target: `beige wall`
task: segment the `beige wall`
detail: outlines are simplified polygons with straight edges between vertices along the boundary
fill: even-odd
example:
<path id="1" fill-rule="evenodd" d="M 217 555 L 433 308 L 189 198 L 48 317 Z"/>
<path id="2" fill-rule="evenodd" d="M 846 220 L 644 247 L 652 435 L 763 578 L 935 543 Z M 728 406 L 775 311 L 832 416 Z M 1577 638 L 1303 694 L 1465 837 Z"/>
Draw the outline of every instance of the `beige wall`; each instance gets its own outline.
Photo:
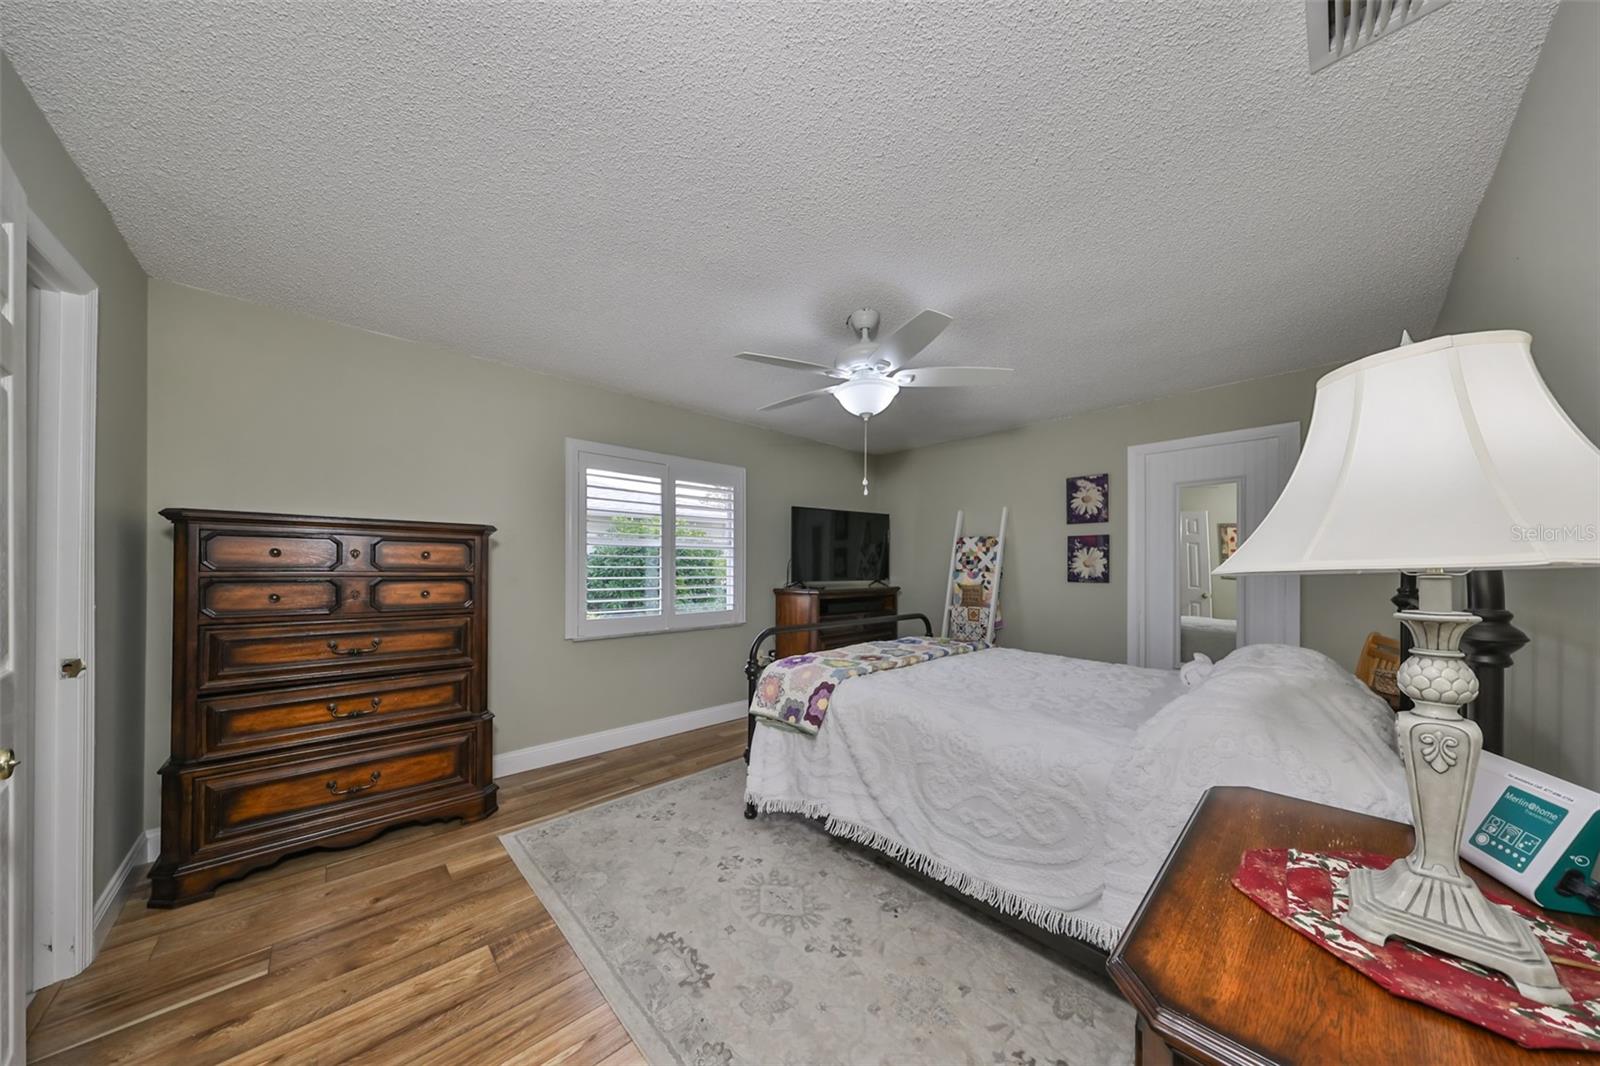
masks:
<path id="1" fill-rule="evenodd" d="M 144 513 L 148 528 L 146 820 L 157 824 L 156 769 L 166 756 L 170 639 L 171 533 L 157 509 L 176 506 L 481 522 L 498 525 L 492 555 L 490 708 L 496 715 L 496 749 L 506 751 L 743 699 L 743 658 L 754 633 L 772 622 L 771 588 L 785 580 L 790 505 L 859 506 L 859 458 L 838 449 L 421 344 L 376 335 L 155 280 L 150 285 L 150 477 Z M 572 643 L 563 639 L 564 448 L 567 435 L 747 467 L 750 623 L 738 628 Z"/>
<path id="2" fill-rule="evenodd" d="M 96 515 L 95 652 L 90 667 L 96 675 L 94 881 L 97 891 L 105 885 L 145 824 L 139 810 L 144 766 L 128 755 L 144 748 L 144 676 L 146 356 L 146 277 L 99 199 L 63 148 L 6 58 L 0 55 L 0 147 L 24 188 L 30 209 L 94 279 L 99 289 Z"/>
<path id="3" fill-rule="evenodd" d="M 1207 513 L 1207 538 L 1213 566 L 1221 562 L 1217 529 L 1219 523 L 1237 523 L 1238 484 L 1232 482 L 1184 486 L 1179 491 L 1179 511 L 1203 511 Z M 1212 606 L 1214 617 L 1225 619 L 1237 619 L 1237 580 L 1224 577 L 1214 577 L 1212 585 Z"/>
<path id="4" fill-rule="evenodd" d="M 949 554 L 948 534 L 957 509 L 966 509 L 968 531 L 993 530 L 1003 504 L 1010 507 L 1002 597 L 1005 643 L 1014 647 L 1110 661 L 1123 661 L 1126 653 L 1127 448 L 1132 445 L 1292 421 L 1308 421 L 1315 383 L 1323 369 L 1267 378 L 1025 426 L 1014 430 L 890 455 L 881 462 L 879 481 L 892 505 L 895 567 L 911 608 L 936 616 Z M 1396 582 L 1383 576 L 1328 576 L 1302 579 L 1302 643 L 1351 666 L 1368 631 L 1394 628 L 1387 599 Z M 1093 531 L 1110 533 L 1113 571 L 1109 584 L 1069 584 L 1066 580 L 1066 546 L 1069 529 L 1065 521 L 1065 479 L 1071 475 L 1110 472 L 1111 520 Z"/>
<path id="5" fill-rule="evenodd" d="M 1435 333 L 1513 328 L 1532 333 L 1535 359 L 1554 396 L 1591 440 L 1600 441 L 1600 125 L 1595 109 L 1600 97 L 1600 4 L 1567 0 L 1557 14 L 1502 155 L 1459 260 Z M 1596 788 L 1600 782 L 1600 572 L 1507 573 L 1507 605 L 1531 640 L 1508 674 L 1506 754 Z"/>

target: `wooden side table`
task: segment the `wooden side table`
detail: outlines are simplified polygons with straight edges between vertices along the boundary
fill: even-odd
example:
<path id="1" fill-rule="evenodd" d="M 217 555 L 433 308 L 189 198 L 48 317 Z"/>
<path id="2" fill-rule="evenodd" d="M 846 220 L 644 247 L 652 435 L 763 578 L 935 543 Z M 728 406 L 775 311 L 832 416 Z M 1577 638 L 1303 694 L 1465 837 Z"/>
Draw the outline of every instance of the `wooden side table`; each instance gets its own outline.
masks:
<path id="1" fill-rule="evenodd" d="M 1275 919 L 1230 884 L 1243 852 L 1254 848 L 1293 847 L 1310 850 L 1363 850 L 1402 856 L 1412 847 L 1412 831 L 1407 825 L 1248 788 L 1221 787 L 1208 790 L 1108 962 L 1111 977 L 1139 1012 L 1136 1059 L 1140 1066 L 1191 1062 L 1248 1066 L 1276 1063 L 1585 1063 L 1594 1066 L 1598 1057 L 1572 1052 L 1526 1051 L 1508 1039 L 1389 992 Z M 1600 919 L 1559 913 L 1556 920 L 1600 935 Z M 1478 882 L 1504 896 L 1512 893 L 1470 867 L 1465 868 Z"/>

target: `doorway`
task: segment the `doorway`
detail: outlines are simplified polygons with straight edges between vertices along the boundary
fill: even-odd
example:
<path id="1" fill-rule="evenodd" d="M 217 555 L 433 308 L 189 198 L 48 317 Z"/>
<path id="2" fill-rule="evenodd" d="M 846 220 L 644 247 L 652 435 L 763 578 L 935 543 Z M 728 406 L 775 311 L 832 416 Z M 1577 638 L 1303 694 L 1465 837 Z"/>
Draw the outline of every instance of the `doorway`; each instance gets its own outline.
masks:
<path id="1" fill-rule="evenodd" d="M 21 1010 L 27 992 L 80 972 L 93 957 L 93 676 L 84 670 L 93 660 L 93 579 L 94 419 L 98 314 L 98 286 L 42 222 L 28 211 L 26 193 L 6 160 L 0 162 L 0 411 L 0 768 L 0 929 L 4 934 L 4 958 L 0 962 L 0 1066 L 22 1058 Z"/>
<path id="2" fill-rule="evenodd" d="M 1211 571 L 1229 556 L 1238 543 L 1238 481 L 1228 480 L 1179 486 L 1178 565 L 1179 662 L 1190 662 L 1198 652 L 1216 662 L 1237 647 L 1239 609 L 1237 579 L 1212 575 Z"/>
<path id="3" fill-rule="evenodd" d="M 1235 546 L 1263 519 L 1283 489 L 1299 455 L 1300 424 L 1284 424 L 1139 445 L 1129 448 L 1127 660 L 1131 665 L 1174 669 L 1198 652 L 1214 659 L 1246 643 L 1299 643 L 1299 580 L 1293 575 L 1267 575 L 1228 580 L 1213 575 L 1228 542 Z"/>

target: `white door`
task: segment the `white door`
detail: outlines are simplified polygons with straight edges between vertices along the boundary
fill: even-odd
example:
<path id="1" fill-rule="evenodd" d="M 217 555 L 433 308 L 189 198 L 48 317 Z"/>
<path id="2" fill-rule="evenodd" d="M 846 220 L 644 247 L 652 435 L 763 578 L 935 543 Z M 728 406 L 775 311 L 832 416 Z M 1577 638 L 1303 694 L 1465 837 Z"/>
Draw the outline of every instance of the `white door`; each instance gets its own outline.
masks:
<path id="1" fill-rule="evenodd" d="M 1207 532 L 1209 528 L 1209 513 L 1205 511 L 1182 511 L 1179 516 L 1180 587 L 1179 592 L 1181 614 L 1190 617 L 1213 617 L 1210 541 Z"/>
<path id="2" fill-rule="evenodd" d="M 30 630 L 26 533 L 29 492 L 26 446 L 28 401 L 26 308 L 28 303 L 26 269 L 26 209 L 19 184 L 8 166 L 0 158 L 0 248 L 6 260 L 0 270 L 0 448 L 0 956 L 0 1066 L 20 1066 L 24 1059 L 26 976 L 31 935 L 27 925 L 27 895 L 31 888 L 29 823 L 20 776 L 29 748 L 31 656 L 26 639 Z"/>

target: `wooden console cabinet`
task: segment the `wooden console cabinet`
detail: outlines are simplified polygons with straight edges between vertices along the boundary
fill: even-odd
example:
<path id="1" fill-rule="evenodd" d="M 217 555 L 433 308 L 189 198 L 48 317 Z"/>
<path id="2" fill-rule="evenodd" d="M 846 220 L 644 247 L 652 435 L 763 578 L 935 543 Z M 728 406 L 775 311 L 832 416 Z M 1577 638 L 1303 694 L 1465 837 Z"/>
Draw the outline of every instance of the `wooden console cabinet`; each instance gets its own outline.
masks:
<path id="1" fill-rule="evenodd" d="M 161 855 L 151 871 L 153 907 L 169 907 L 208 898 L 219 884 L 308 848 L 355 844 L 397 824 L 446 818 L 481 819 L 497 810 L 492 771 L 492 716 L 487 709 L 487 568 L 490 526 L 170 509 L 161 512 L 175 527 L 171 758 L 162 768 Z"/>
<path id="2" fill-rule="evenodd" d="M 779 627 L 826 622 L 834 622 L 898 614 L 898 587 L 887 586 L 817 588 L 791 587 L 774 589 L 775 603 L 775 625 Z M 870 640 L 894 640 L 898 634 L 897 623 L 844 627 L 822 632 L 779 634 L 773 639 L 778 658 L 834 648 Z"/>

